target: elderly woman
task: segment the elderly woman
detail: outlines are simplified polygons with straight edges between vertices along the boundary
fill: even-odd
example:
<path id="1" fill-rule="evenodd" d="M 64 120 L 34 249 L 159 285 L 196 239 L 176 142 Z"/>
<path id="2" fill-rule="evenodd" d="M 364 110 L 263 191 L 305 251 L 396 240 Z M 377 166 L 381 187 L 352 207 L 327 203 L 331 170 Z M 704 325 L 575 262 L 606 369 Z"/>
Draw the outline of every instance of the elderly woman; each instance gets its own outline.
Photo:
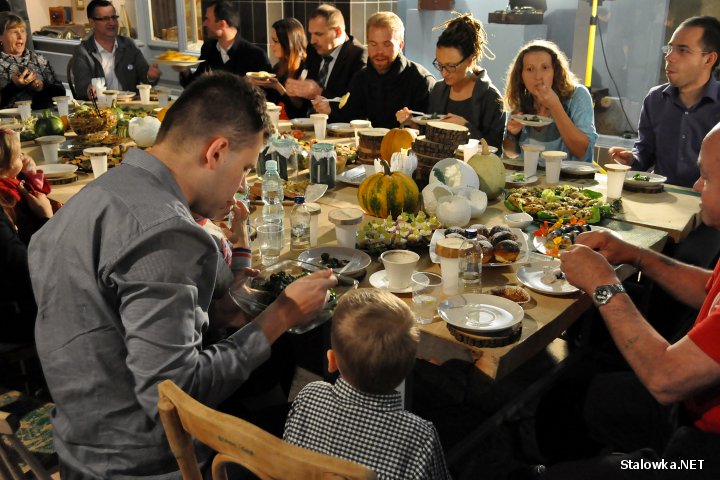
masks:
<path id="1" fill-rule="evenodd" d="M 2 44 L 2 52 L 0 52 L 0 107 L 12 106 L 16 101 L 25 100 L 32 100 L 32 109 L 48 108 L 52 106 L 52 97 L 65 95 L 65 90 L 62 83 L 58 81 L 50 65 L 44 57 L 26 48 L 27 34 L 24 20 L 17 15 L 4 11 L 0 15 L 0 40 Z"/>
<path id="2" fill-rule="evenodd" d="M 296 18 L 284 18 L 273 23 L 271 33 L 271 47 L 273 55 L 279 61 L 273 66 L 273 71 L 276 75 L 276 78 L 259 79 L 248 77 L 255 85 L 266 89 L 266 96 L 268 100 L 277 104 L 283 103 L 288 118 L 305 117 L 310 106 L 310 102 L 300 97 L 290 97 L 287 93 L 284 86 L 288 78 L 298 79 L 305 67 L 307 39 L 303 25 Z"/>
<path id="3" fill-rule="evenodd" d="M 595 128 L 592 101 L 589 91 L 579 83 L 569 68 L 567 57 L 554 42 L 543 40 L 533 40 L 521 48 L 509 68 L 507 76 L 507 85 L 504 98 L 507 109 L 514 115 L 522 115 L 527 114 L 550 117 L 553 122 L 548 125 L 538 127 L 524 125 L 511 116 L 507 124 L 503 146 L 504 152 L 509 156 L 518 155 L 520 145 L 528 143 L 545 146 L 545 150 L 560 150 L 568 153 L 569 159 L 591 162 L 597 135 Z"/>
<path id="4" fill-rule="evenodd" d="M 433 63 L 444 79 L 435 84 L 430 94 L 428 112 L 444 115 L 443 121 L 468 126 L 472 138 L 484 138 L 491 145 L 501 148 L 505 123 L 505 115 L 502 108 L 502 99 L 499 91 L 493 84 L 484 69 L 478 66 L 486 51 L 491 60 L 494 56 L 487 46 L 487 37 L 482 23 L 470 14 L 463 14 L 435 28 L 445 28 L 436 45 L 436 58 Z M 410 118 L 411 112 L 407 107 L 395 113 L 400 124 Z"/>

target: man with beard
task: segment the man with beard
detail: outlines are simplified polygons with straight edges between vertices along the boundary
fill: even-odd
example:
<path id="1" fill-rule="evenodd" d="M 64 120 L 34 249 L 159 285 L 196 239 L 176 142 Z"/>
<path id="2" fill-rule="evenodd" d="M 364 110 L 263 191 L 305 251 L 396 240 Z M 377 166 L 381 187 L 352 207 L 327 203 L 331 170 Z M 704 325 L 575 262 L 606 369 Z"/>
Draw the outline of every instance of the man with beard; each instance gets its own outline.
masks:
<path id="1" fill-rule="evenodd" d="M 346 33 L 345 26 L 345 21 L 341 11 L 332 5 L 322 4 L 310 14 L 307 30 L 309 34 L 312 48 L 309 48 L 306 63 L 308 74 L 306 79 L 288 79 L 285 86 L 289 95 L 296 96 L 311 100 L 321 95 L 330 98 L 344 95 L 348 90 L 353 76 L 365 66 L 367 61 L 367 51 L 358 41 Z"/>
<path id="2" fill-rule="evenodd" d="M 315 273 L 290 284 L 262 313 L 250 322 L 228 292 L 243 288 L 248 276 L 258 272 L 245 269 L 233 275 L 211 234 L 196 223 L 191 211 L 208 218 L 225 217 L 236 204 L 234 194 L 240 189 L 249 170 L 254 167 L 270 126 L 263 95 L 244 79 L 225 71 L 203 75 L 188 87 L 168 111 L 154 145 L 146 150 L 130 149 L 123 162 L 75 195 L 32 239 L 29 249 L 30 273 L 38 306 L 36 329 L 37 350 L 56 409 L 53 416 L 54 445 L 59 456 L 61 477 L 66 480 L 93 478 L 179 478 L 178 467 L 168 445 L 157 412 L 157 383 L 169 378 L 197 400 L 212 407 L 227 399 L 270 354 L 270 344 L 289 328 L 306 323 L 324 307 L 328 288 L 337 283 L 330 270 Z M 240 328 L 217 344 L 202 346 L 210 323 Z M 206 467 L 210 452 L 198 450 L 198 460 Z"/>
<path id="3" fill-rule="evenodd" d="M 200 60 L 204 60 L 194 72 L 184 67 L 172 67 L 180 73 L 180 82 L 183 87 L 188 85 L 203 73 L 210 71 L 224 70 L 243 76 L 248 72 L 257 71 L 265 71 L 270 72 L 272 68 L 266 53 L 261 49 L 241 37 L 238 32 L 240 17 L 238 10 L 227 0 L 213 0 L 207 4 L 203 25 L 206 29 L 208 38 L 203 44 L 201 49 Z"/>
<path id="4" fill-rule="evenodd" d="M 686 19 L 674 32 L 668 45 L 664 46 L 668 83 L 653 87 L 645 98 L 638 128 L 639 137 L 632 150 L 616 147 L 609 149 L 612 159 L 631 166 L 636 170 L 647 170 L 654 167 L 654 172 L 666 176 L 670 184 L 691 187 L 699 176 L 697 161 L 702 139 L 720 119 L 720 83 L 711 75 L 720 62 L 720 21 L 714 17 L 704 16 Z"/>
<path id="5" fill-rule="evenodd" d="M 367 22 L 368 65 L 355 75 L 350 85 L 350 95 L 346 105 L 342 109 L 334 102 L 332 108 L 326 97 L 318 97 L 312 102 L 317 112 L 330 114 L 331 121 L 347 122 L 353 119 L 369 119 L 374 127 L 392 128 L 398 125 L 395 113 L 404 107 L 417 111 L 426 111 L 430 91 L 435 83 L 435 79 L 429 71 L 422 66 L 407 59 L 402 53 L 404 45 L 404 26 L 400 18 L 392 12 L 378 12 L 370 17 Z"/>

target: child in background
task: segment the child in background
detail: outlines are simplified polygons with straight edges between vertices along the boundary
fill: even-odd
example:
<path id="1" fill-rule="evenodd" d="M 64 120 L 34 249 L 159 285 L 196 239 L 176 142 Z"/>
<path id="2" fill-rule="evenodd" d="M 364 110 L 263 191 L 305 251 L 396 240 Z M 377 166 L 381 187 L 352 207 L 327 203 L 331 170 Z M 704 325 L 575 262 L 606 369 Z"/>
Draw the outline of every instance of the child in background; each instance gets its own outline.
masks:
<path id="1" fill-rule="evenodd" d="M 354 461 L 374 470 L 380 479 L 450 479 L 436 429 L 432 423 L 402 409 L 401 394 L 395 390 L 409 373 L 414 365 L 419 337 L 412 312 L 404 302 L 387 291 L 376 289 L 360 289 L 348 293 L 341 299 L 334 312 L 331 330 L 332 349 L 327 352 L 329 371 L 340 371 L 340 376 L 334 385 L 324 382 L 311 382 L 299 393 L 293 404 L 285 426 L 284 440 L 309 449 Z"/>

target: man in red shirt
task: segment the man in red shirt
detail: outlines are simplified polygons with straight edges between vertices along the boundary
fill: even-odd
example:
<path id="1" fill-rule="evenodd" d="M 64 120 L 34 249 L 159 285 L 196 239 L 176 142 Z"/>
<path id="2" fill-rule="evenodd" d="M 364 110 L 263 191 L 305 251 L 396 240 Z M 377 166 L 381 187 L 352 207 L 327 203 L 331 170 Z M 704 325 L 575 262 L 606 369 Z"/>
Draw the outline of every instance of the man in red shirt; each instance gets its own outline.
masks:
<path id="1" fill-rule="evenodd" d="M 603 231 L 582 233 L 576 245 L 561 253 L 561 268 L 569 282 L 591 295 L 618 349 L 649 394 L 637 412 L 671 412 L 666 406 L 680 403 L 676 418 L 665 415 L 673 423 L 660 455 L 648 448 L 632 453 L 558 465 L 549 469 L 542 478 L 581 478 L 618 478 L 720 478 L 720 367 L 720 261 L 713 272 L 678 262 L 660 254 L 631 245 Z M 625 292 L 612 266 L 624 263 L 633 265 L 685 304 L 701 310 L 689 334 L 671 345 L 646 321 Z M 720 123 L 708 133 L 703 142 L 698 162 L 701 174 L 693 188 L 701 194 L 701 212 L 703 223 L 714 228 L 720 228 Z M 620 437 L 638 435 L 632 418 L 618 421 L 621 415 L 603 419 L 596 415 L 594 423 L 600 425 L 606 441 L 613 446 L 623 443 Z M 618 388 L 613 392 L 614 400 L 626 406 L 643 396 L 636 397 Z"/>

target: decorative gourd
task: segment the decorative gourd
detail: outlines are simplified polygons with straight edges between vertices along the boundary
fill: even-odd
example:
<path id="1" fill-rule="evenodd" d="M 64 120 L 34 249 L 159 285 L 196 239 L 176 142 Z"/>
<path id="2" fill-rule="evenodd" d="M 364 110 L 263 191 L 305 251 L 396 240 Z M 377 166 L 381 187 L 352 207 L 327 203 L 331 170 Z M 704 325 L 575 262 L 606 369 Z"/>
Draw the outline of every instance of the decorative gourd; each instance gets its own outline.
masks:
<path id="1" fill-rule="evenodd" d="M 414 140 L 413 136 L 408 130 L 399 128 L 393 128 L 387 133 L 383 137 L 380 148 L 380 155 L 383 160 L 390 162 L 393 153 L 400 152 L 402 148 L 406 149 L 410 149 Z"/>
<path id="2" fill-rule="evenodd" d="M 371 175 L 362 182 L 358 188 L 358 201 L 360 206 L 367 214 L 384 219 L 390 215 L 395 217 L 404 212 L 413 213 L 418 210 L 419 202 L 419 189 L 413 180 L 405 174 L 398 172 L 391 172 L 390 166 L 386 160 L 380 160 L 385 171 Z"/>
<path id="3" fill-rule="evenodd" d="M 505 168 L 501 159 L 496 155 L 490 152 L 486 141 L 481 139 L 482 148 L 480 152 L 469 159 L 468 164 L 474 169 L 478 176 L 479 180 L 479 189 L 485 192 L 489 200 L 495 199 L 502 193 L 505 183 Z"/>
<path id="4" fill-rule="evenodd" d="M 38 118 L 35 125 L 34 130 L 37 137 L 56 135 L 64 135 L 65 127 L 62 120 L 48 111 L 45 111 L 43 115 Z"/>
<path id="5" fill-rule="evenodd" d="M 464 197 L 457 195 L 452 195 L 454 196 L 441 198 L 438 203 L 436 216 L 441 223 L 449 227 L 463 227 L 467 225 L 471 218 L 471 209 L 470 202 Z"/>
<path id="6" fill-rule="evenodd" d="M 471 208 L 471 217 L 476 218 L 483 214 L 487 207 L 488 202 L 488 198 L 486 193 L 480 190 L 467 187 L 463 187 L 458 189 L 454 189 L 454 193 L 465 198 L 469 201 Z"/>
<path id="7" fill-rule="evenodd" d="M 129 136 L 135 141 L 138 146 L 143 148 L 152 146 L 154 143 L 161 124 L 161 123 L 157 118 L 149 116 L 144 117 L 134 117 L 129 122 Z"/>
<path id="8" fill-rule="evenodd" d="M 454 195 L 452 189 L 444 184 L 440 183 L 431 183 L 422 190 L 423 208 L 425 212 L 432 215 L 436 213 L 438 204 L 441 198 Z"/>

